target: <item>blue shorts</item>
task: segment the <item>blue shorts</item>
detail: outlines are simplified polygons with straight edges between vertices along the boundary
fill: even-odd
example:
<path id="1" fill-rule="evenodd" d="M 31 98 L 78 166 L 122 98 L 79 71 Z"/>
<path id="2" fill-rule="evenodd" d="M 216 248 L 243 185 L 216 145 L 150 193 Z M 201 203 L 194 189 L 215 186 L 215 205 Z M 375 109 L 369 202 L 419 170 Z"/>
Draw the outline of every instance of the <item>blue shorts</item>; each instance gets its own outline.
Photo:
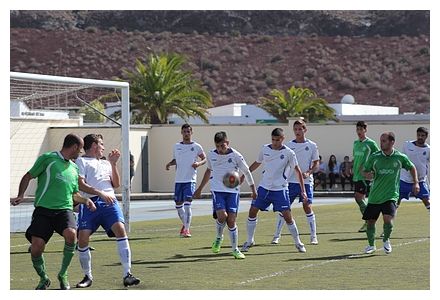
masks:
<path id="1" fill-rule="evenodd" d="M 227 212 L 237 213 L 238 212 L 239 204 L 239 193 L 222 192 L 218 192 L 212 191 L 213 205 L 213 210 L 215 211 L 220 210 L 224 210 Z"/>
<path id="2" fill-rule="evenodd" d="M 415 196 L 416 198 L 423 199 L 429 199 L 430 195 L 429 187 L 427 183 L 424 181 L 419 182 L 420 191 L 417 195 L 413 195 L 412 188 L 413 184 L 412 183 L 408 183 L 404 181 L 400 180 L 400 186 L 399 199 L 409 199 L 411 195 Z"/>
<path id="3" fill-rule="evenodd" d="M 113 237 L 115 236 L 111 228 L 116 222 L 126 223 L 121 209 L 117 201 L 115 200 L 112 205 L 109 205 L 103 200 L 97 196 L 95 197 L 89 198 L 95 203 L 96 209 L 94 212 L 90 211 L 83 203 L 80 206 L 78 218 L 78 230 L 91 230 L 92 235 L 101 225 L 103 227 L 109 237 Z"/>
<path id="4" fill-rule="evenodd" d="M 175 183 L 174 201 L 177 202 L 187 201 L 191 201 L 194 193 L 195 191 L 196 183 L 194 182 L 188 182 L 184 183 Z"/>
<path id="5" fill-rule="evenodd" d="M 258 194 L 257 199 L 252 201 L 251 205 L 263 211 L 267 211 L 269 206 L 272 204 L 273 208 L 273 211 L 277 211 L 281 212 L 286 210 L 290 210 L 290 205 L 288 193 L 288 189 L 274 191 L 268 190 L 262 187 L 258 187 L 257 194 Z"/>
<path id="6" fill-rule="evenodd" d="M 288 190 L 289 188 L 289 194 L 290 204 L 292 204 L 298 195 L 299 199 L 299 203 L 303 202 L 303 198 L 301 195 L 301 191 L 300 184 L 298 183 L 289 183 Z M 307 203 L 312 204 L 313 198 L 313 188 L 314 187 L 309 184 L 305 184 L 305 189 L 308 200 Z"/>

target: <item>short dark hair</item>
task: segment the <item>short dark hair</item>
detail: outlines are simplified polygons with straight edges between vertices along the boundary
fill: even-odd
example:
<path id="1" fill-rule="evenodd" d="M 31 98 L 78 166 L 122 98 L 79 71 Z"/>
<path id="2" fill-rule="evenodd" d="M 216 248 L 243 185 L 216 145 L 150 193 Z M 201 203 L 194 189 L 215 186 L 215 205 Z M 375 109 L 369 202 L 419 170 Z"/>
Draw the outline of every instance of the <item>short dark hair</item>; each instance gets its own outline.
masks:
<path id="1" fill-rule="evenodd" d="M 391 142 L 395 141 L 395 134 L 392 132 L 385 132 L 384 135 L 385 133 L 388 137 L 388 140 Z"/>
<path id="2" fill-rule="evenodd" d="M 83 141 L 80 136 L 76 135 L 78 134 L 71 133 L 67 135 L 66 135 L 64 139 L 63 146 L 61 147 L 65 148 L 69 148 L 75 144 L 79 146 L 83 143 Z"/>
<path id="3" fill-rule="evenodd" d="M 356 127 L 360 127 L 364 129 L 368 128 L 367 127 L 367 123 L 364 121 L 359 121 L 356 123 Z"/>
<path id="4" fill-rule="evenodd" d="M 428 137 L 428 129 L 425 127 L 420 127 L 417 129 L 417 133 L 421 132 L 426 134 Z"/>
<path id="5" fill-rule="evenodd" d="M 271 136 L 284 136 L 284 130 L 281 128 L 276 128 L 272 131 Z"/>
<path id="6" fill-rule="evenodd" d="M 181 130 L 189 128 L 191 131 L 192 129 L 191 125 L 190 125 L 186 123 L 181 126 Z"/>
<path id="7" fill-rule="evenodd" d="M 217 144 L 225 141 L 226 139 L 227 141 L 227 135 L 225 131 L 219 131 L 221 132 L 217 132 L 214 136 L 214 142 Z"/>
<path id="8" fill-rule="evenodd" d="M 303 119 L 299 119 L 295 121 L 293 125 L 293 126 L 297 125 L 301 125 L 304 129 L 306 128 L 306 124 L 304 120 Z"/>
<path id="9" fill-rule="evenodd" d="M 100 139 L 103 139 L 103 136 L 100 134 L 89 134 L 84 137 L 84 150 L 86 151 L 91 148 L 92 144 L 94 143 L 98 143 L 99 138 Z"/>

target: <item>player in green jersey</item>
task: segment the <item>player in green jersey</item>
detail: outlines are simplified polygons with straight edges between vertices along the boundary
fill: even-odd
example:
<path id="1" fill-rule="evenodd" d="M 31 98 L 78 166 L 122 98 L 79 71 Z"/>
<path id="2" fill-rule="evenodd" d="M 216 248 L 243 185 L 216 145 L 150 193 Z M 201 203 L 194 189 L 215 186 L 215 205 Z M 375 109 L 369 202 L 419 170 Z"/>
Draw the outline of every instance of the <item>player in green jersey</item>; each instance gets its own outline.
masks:
<path id="1" fill-rule="evenodd" d="M 78 167 L 71 160 L 76 159 L 81 152 L 84 143 L 82 138 L 75 134 L 68 134 L 65 138 L 61 151 L 48 152 L 40 156 L 29 171 L 21 178 L 17 197 L 9 199 L 12 206 L 19 205 L 24 199 L 24 195 L 30 181 L 34 178 L 39 178 L 35 195 L 34 210 L 31 223 L 26 232 L 26 237 L 31 243 L 31 258 L 33 266 L 40 278 L 36 289 L 47 289 L 51 282 L 47 275 L 45 261 L 43 255 L 44 250 L 54 231 L 63 236 L 65 241 L 61 268 L 58 274 L 61 289 L 70 289 L 67 274 L 67 270 L 73 257 L 76 241 L 76 221 L 73 212 L 73 201 L 86 204 L 92 210 L 96 209 L 94 203 L 89 199 L 82 197 L 78 192 Z"/>
<path id="2" fill-rule="evenodd" d="M 376 250 L 375 241 L 376 222 L 381 212 L 383 217 L 383 233 L 384 251 L 388 254 L 392 252 L 390 240 L 390 236 L 393 229 L 393 220 L 396 210 L 396 204 L 399 198 L 400 174 L 402 168 L 410 172 L 413 179 L 413 190 L 414 194 L 418 194 L 419 188 L 417 173 L 415 166 L 406 155 L 394 149 L 395 137 L 394 133 L 390 132 L 384 132 L 380 138 L 380 146 L 382 151 L 376 152 L 370 156 L 364 165 L 363 173 L 365 177 L 373 181 L 368 198 L 368 203 L 363 214 L 363 218 L 367 223 L 367 236 L 369 245 L 363 250 L 368 254 L 372 253 Z"/>
<path id="3" fill-rule="evenodd" d="M 359 207 L 361 214 L 363 214 L 367 203 L 365 197 L 368 196 L 370 182 L 366 180 L 362 173 L 363 167 L 369 156 L 373 153 L 380 150 L 375 141 L 366 136 L 367 128 L 367 124 L 363 121 L 359 121 L 356 125 L 356 132 L 358 136 L 358 140 L 355 141 L 353 147 L 353 181 L 355 189 L 355 200 Z M 366 221 L 358 231 L 361 232 L 365 232 L 367 228 Z"/>

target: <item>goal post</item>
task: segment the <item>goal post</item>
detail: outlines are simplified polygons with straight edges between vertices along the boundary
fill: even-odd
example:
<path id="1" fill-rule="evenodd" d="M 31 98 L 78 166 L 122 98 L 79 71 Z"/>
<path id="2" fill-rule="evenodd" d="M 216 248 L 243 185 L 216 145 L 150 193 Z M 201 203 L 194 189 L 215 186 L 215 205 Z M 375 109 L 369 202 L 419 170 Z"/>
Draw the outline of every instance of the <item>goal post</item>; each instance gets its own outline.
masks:
<path id="1" fill-rule="evenodd" d="M 121 92 L 121 152 L 122 180 L 121 184 L 122 204 L 122 208 L 126 224 L 125 225 L 128 232 L 130 229 L 130 179 L 129 128 L 130 124 L 129 101 L 129 83 L 125 82 L 68 77 L 36 74 L 14 72 L 10 72 L 10 101 L 23 101 L 57 96 L 82 90 L 92 88 L 98 88 L 115 89 Z"/>

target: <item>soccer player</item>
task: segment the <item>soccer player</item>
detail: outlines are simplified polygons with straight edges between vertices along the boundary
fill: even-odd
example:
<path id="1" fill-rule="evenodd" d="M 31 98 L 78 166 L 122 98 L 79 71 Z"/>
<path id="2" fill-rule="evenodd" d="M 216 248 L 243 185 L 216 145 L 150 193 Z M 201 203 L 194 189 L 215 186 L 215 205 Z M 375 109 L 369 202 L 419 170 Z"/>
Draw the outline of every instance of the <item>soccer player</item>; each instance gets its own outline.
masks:
<path id="1" fill-rule="evenodd" d="M 251 189 L 253 199 L 256 199 L 256 191 L 253 178 L 246 162 L 242 155 L 236 150 L 230 147 L 226 132 L 220 131 L 215 134 L 214 138 L 215 148 L 208 153 L 207 162 L 207 167 L 200 185 L 194 193 L 194 198 L 200 198 L 201 192 L 209 180 L 213 199 L 213 207 L 217 216 L 216 223 L 216 237 L 212 245 L 212 252 L 219 253 L 223 239 L 223 233 L 225 225 L 227 225 L 231 242 L 232 254 L 236 259 L 244 259 L 245 255 L 241 253 L 238 247 L 238 228 L 236 224 L 236 220 L 239 206 L 240 186 L 233 188 L 226 187 L 223 183 L 223 178 L 225 174 L 231 171 L 241 171 L 245 178 Z"/>
<path id="2" fill-rule="evenodd" d="M 367 123 L 363 121 L 358 121 L 356 125 L 356 132 L 359 140 L 354 141 L 353 150 L 353 180 L 355 191 L 355 195 L 354 195 L 356 203 L 357 203 L 362 214 L 364 213 L 367 202 L 365 198 L 369 194 L 370 181 L 366 179 L 363 175 L 363 167 L 366 161 L 372 153 L 380 150 L 375 141 L 366 136 L 367 128 Z M 366 221 L 358 231 L 359 232 L 365 232 L 367 228 L 367 224 Z"/>
<path id="3" fill-rule="evenodd" d="M 30 182 L 34 177 L 38 179 L 34 205 L 34 210 L 31 223 L 26 232 L 25 236 L 31 244 L 31 258 L 34 269 L 40 277 L 36 290 L 46 290 L 51 283 L 46 271 L 46 265 L 43 253 L 47 244 L 55 231 L 65 239 L 62 262 L 58 277 L 60 284 L 60 289 L 65 290 L 70 289 L 67 271 L 73 257 L 76 241 L 76 223 L 73 208 L 74 201 L 84 203 L 91 210 L 97 209 L 92 201 L 81 196 L 78 187 L 78 169 L 72 159 L 76 159 L 81 152 L 84 144 L 83 139 L 75 134 L 68 134 L 64 139 L 61 151 L 57 151 L 45 153 L 38 158 L 32 167 L 21 179 L 17 198 L 10 198 L 10 203 L 15 206 L 21 203 L 24 199 L 24 194 Z"/>
<path id="4" fill-rule="evenodd" d="M 420 192 L 416 168 L 406 155 L 399 152 L 398 150 L 394 149 L 395 137 L 394 133 L 390 132 L 384 132 L 380 138 L 380 146 L 382 151 L 376 152 L 370 156 L 363 166 L 363 172 L 365 177 L 373 181 L 368 199 L 368 203 L 363 214 L 363 219 L 367 221 L 367 228 L 366 232 L 368 240 L 368 245 L 364 250 L 366 254 L 372 253 L 376 250 L 375 241 L 376 222 L 381 212 L 383 217 L 383 230 L 384 234 L 383 239 L 384 252 L 388 254 L 392 252 L 392 247 L 390 241 L 390 236 L 393 229 L 393 220 L 396 210 L 396 203 L 399 197 L 399 180 L 401 169 L 403 168 L 410 172 L 412 179 L 412 192 L 416 195 Z"/>
<path id="5" fill-rule="evenodd" d="M 430 159 L 430 145 L 425 142 L 428 136 L 428 129 L 424 127 L 419 127 L 417 130 L 417 139 L 413 141 L 407 141 L 404 143 L 402 153 L 406 154 L 415 166 L 417 170 L 420 192 L 414 195 L 417 198 L 421 199 L 429 213 L 430 207 L 430 190 L 427 181 Z M 402 199 L 409 199 L 412 191 L 412 187 L 413 183 L 411 175 L 406 170 L 402 170 L 400 177 L 400 192 L 399 199 L 397 203 L 398 208 Z"/>
<path id="6" fill-rule="evenodd" d="M 247 240 L 242 247 L 242 252 L 247 252 L 255 243 L 254 238 L 257 222 L 257 215 L 260 210 L 266 211 L 271 203 L 273 206 L 273 210 L 282 214 L 295 243 L 295 247 L 301 252 L 306 252 L 306 249 L 300 239 L 298 230 L 295 221 L 292 217 L 288 192 L 288 184 L 287 180 L 290 172 L 296 172 L 297 178 L 299 182 L 299 187 L 301 191 L 300 195 L 304 202 L 308 201 L 304 185 L 304 179 L 295 154 L 291 149 L 283 144 L 285 137 L 283 129 L 279 128 L 275 128 L 271 133 L 272 143 L 264 145 L 261 149 L 257 159 L 249 168 L 251 172 L 257 169 L 260 165 L 264 163 L 264 169 L 262 172 L 262 178 L 258 187 L 256 200 L 252 201 L 248 216 L 247 225 Z"/>
<path id="7" fill-rule="evenodd" d="M 300 183 L 293 172 L 288 179 L 288 184 L 290 204 L 292 204 L 297 196 L 299 197 L 299 202 L 301 202 L 310 228 L 310 244 L 314 245 L 318 244 L 316 229 L 316 222 L 315 215 L 312 209 L 313 195 L 313 172 L 319 168 L 319 154 L 317 144 L 305 137 L 307 130 L 306 123 L 302 120 L 296 120 L 293 126 L 293 130 L 295 135 L 295 139 L 286 143 L 286 146 L 293 150 L 295 152 L 299 166 L 302 171 L 302 177 L 304 181 L 304 185 L 307 196 L 307 201 L 304 201 L 301 195 Z M 278 244 L 281 236 L 282 228 L 285 222 L 282 213 L 277 213 L 276 227 L 273 239 L 271 244 Z"/>
<path id="8" fill-rule="evenodd" d="M 175 144 L 173 151 L 173 159 L 166 164 L 166 170 L 169 170 L 171 165 L 176 165 L 174 201 L 175 201 L 175 207 L 179 217 L 182 222 L 182 226 L 180 232 L 180 236 L 186 238 L 191 238 L 190 228 L 192 217 L 192 212 L 191 207 L 193 195 L 195 189 L 197 177 L 197 168 L 205 164 L 206 162 L 206 155 L 201 145 L 192 140 L 192 127 L 188 124 L 183 124 L 181 127 L 182 141 Z"/>
<path id="9" fill-rule="evenodd" d="M 80 265 L 85 276 L 75 287 L 80 288 L 91 287 L 93 279 L 92 272 L 91 255 L 89 245 L 90 236 L 101 226 L 103 227 L 109 237 L 116 237 L 116 242 L 121 264 L 123 268 L 123 283 L 125 287 L 139 284 L 140 280 L 131 274 L 131 252 L 127 235 L 124 225 L 125 221 L 120 207 L 115 196 L 114 189 L 120 186 L 120 176 L 116 165 L 120 155 L 120 150 L 114 149 L 109 153 L 108 159 L 102 159 L 105 149 L 102 135 L 98 134 L 89 134 L 84 137 L 84 145 L 85 155 L 75 160 L 79 170 L 79 186 L 81 191 L 95 203 L 97 210 L 93 212 L 83 206 L 79 208 L 78 223 L 78 248 Z"/>

